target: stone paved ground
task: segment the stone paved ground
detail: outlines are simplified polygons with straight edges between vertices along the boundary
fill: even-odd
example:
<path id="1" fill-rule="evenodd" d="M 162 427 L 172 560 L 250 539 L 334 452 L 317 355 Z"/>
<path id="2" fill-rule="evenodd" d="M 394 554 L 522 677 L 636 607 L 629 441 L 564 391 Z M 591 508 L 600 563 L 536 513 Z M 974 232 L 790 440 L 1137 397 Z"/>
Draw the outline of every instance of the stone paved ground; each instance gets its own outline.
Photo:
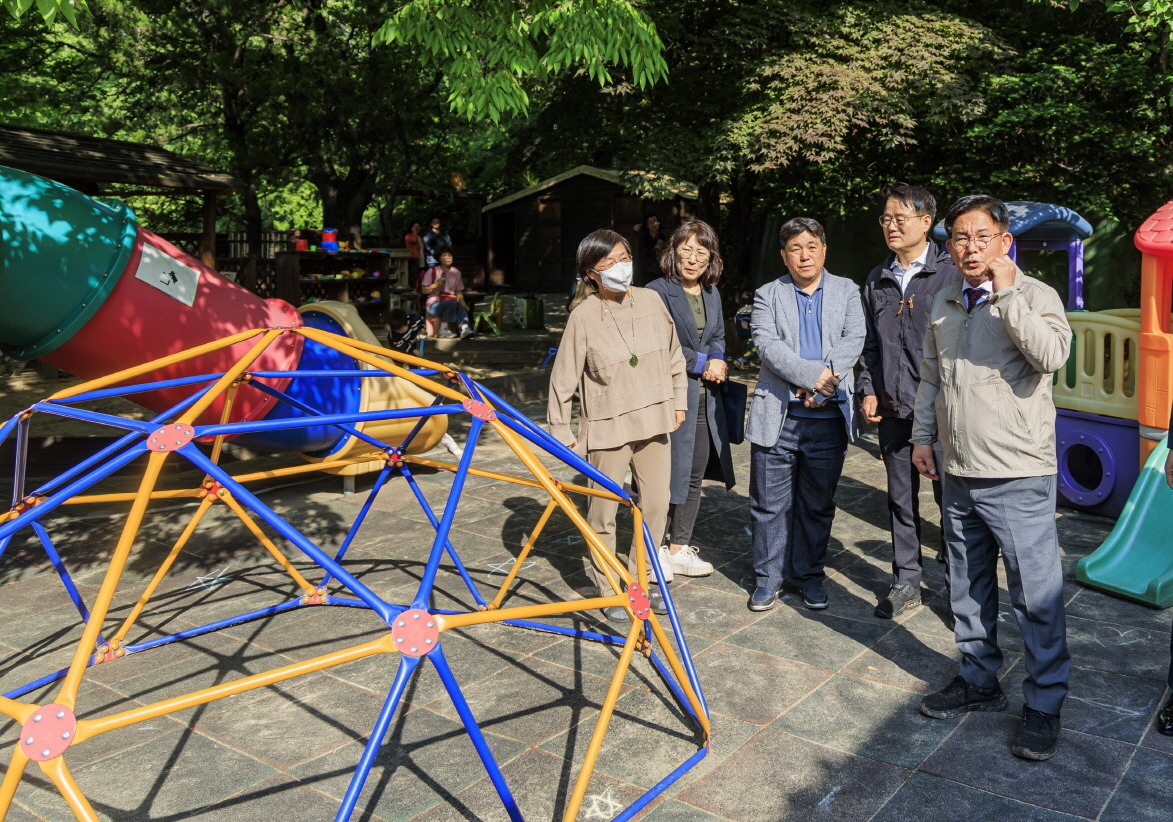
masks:
<path id="1" fill-rule="evenodd" d="M 708 484 L 695 540 L 717 571 L 673 587 L 713 717 L 713 752 L 644 815 L 655 822 L 827 820 L 1104 820 L 1168 822 L 1173 794 L 1173 741 L 1150 730 L 1161 701 L 1172 612 L 1159 612 L 1084 589 L 1073 581 L 1075 563 L 1108 535 L 1110 521 L 1065 511 L 1060 515 L 1071 645 L 1075 662 L 1060 754 L 1047 764 L 1018 761 L 1007 751 L 1021 702 L 1021 639 L 1006 605 L 1000 623 L 1011 712 L 938 722 L 917 714 L 917 700 L 953 676 L 957 655 L 939 616 L 942 569 L 926 551 L 928 603 L 894 624 L 870 613 L 888 584 L 883 469 L 866 439 L 847 460 L 830 554 L 830 610 L 817 614 L 788 603 L 764 615 L 748 612 L 748 445 L 735 449 L 740 483 L 731 493 Z M 66 760 L 103 820 L 331 820 L 394 672 L 395 659 L 375 657 L 111 732 L 70 750 Z M 524 630 L 484 626 L 446 634 L 444 647 L 528 820 L 559 819 L 617 655 L 606 647 Z M 382 631 L 370 612 L 344 608 L 309 608 L 229 628 L 193 642 L 140 654 L 92 670 L 78 700 L 81 715 L 96 716 L 165 698 L 358 643 Z M 413 684 L 359 802 L 366 820 L 502 820 L 506 818 L 434 671 L 426 667 Z M 131 640 L 171 631 L 281 601 L 292 590 L 248 534 L 219 510 L 189 544 Z M 579 819 L 607 819 L 696 750 L 697 738 L 644 659 L 636 657 Z M 15 541 L 3 563 L 0 687 L 10 688 L 65 665 L 81 628 L 76 614 L 33 546 Z M 346 564 L 383 597 L 408 603 L 430 542 L 426 518 L 398 485 L 381 495 Z M 478 581 L 496 583 L 540 514 L 538 495 L 518 486 L 472 479 L 452 540 Z M 261 497 L 323 545 L 337 544 L 364 497 L 341 497 L 339 480 L 273 481 Z M 590 593 L 578 539 L 559 514 L 546 530 L 510 604 Z M 73 510 L 50 528 L 87 598 L 93 597 L 120 521 L 113 509 Z M 169 504 L 151 519 L 129 568 L 115 615 L 124 615 L 192 511 Z M 72 819 L 63 802 L 35 768 L 29 768 L 8 820 Z M 470 598 L 452 573 L 443 574 L 435 606 L 467 608 Z M 515 470 L 501 443 L 489 437 L 477 464 Z M 421 485 L 437 508 L 450 479 L 421 472 Z M 9 722 L 0 737 L 0 762 L 10 757 L 16 730 Z M 562 620 L 589 627 L 593 616 Z"/>

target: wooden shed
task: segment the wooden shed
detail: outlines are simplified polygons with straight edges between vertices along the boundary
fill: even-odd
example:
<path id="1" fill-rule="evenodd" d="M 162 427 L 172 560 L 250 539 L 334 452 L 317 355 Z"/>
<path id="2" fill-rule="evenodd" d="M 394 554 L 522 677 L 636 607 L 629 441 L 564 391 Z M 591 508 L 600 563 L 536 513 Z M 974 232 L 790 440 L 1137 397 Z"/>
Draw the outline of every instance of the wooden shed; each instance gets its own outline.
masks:
<path id="1" fill-rule="evenodd" d="M 680 222 L 693 216 L 697 194 L 696 189 L 668 180 L 658 179 L 654 188 L 662 193 L 656 197 L 646 198 L 631 193 L 631 182 L 649 176 L 638 172 L 628 174 L 582 165 L 488 204 L 482 210 L 487 253 L 486 271 L 503 273 L 505 284 L 519 290 L 539 292 L 559 292 L 569 290 L 575 275 L 574 259 L 579 240 L 598 228 L 611 228 L 635 243 L 637 229 L 647 215 L 654 214 L 660 218 L 662 232 L 670 234 Z"/>
<path id="2" fill-rule="evenodd" d="M 56 132 L 33 128 L 0 124 L 0 164 L 32 173 L 63 183 L 91 196 L 181 196 L 201 197 L 203 205 L 203 225 L 197 255 L 208 266 L 216 268 L 215 247 L 216 197 L 244 190 L 247 186 L 243 181 L 195 161 L 154 145 Z"/>

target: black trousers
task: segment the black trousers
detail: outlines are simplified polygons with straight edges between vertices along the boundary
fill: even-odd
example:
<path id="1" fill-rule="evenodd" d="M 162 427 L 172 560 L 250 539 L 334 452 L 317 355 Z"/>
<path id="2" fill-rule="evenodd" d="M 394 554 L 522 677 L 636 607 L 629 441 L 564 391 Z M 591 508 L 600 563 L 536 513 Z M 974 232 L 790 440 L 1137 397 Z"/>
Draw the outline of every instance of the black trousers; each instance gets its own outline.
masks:
<path id="1" fill-rule="evenodd" d="M 703 479 L 709 460 L 712 448 L 707 416 L 706 394 L 701 394 L 696 415 L 694 443 L 687 497 L 685 503 L 670 505 L 668 533 L 670 544 L 689 545 L 699 511 Z"/>
<path id="2" fill-rule="evenodd" d="M 895 584 L 907 584 L 919 589 L 922 575 L 921 542 L 922 521 L 919 510 L 919 496 L 921 477 L 911 460 L 912 446 L 910 439 L 914 421 L 884 417 L 879 424 L 879 442 L 887 476 L 888 506 L 893 546 L 893 576 Z M 935 480 L 932 484 L 934 497 L 938 506 L 942 503 L 941 483 Z M 938 472 L 944 470 L 939 447 L 934 447 Z"/>

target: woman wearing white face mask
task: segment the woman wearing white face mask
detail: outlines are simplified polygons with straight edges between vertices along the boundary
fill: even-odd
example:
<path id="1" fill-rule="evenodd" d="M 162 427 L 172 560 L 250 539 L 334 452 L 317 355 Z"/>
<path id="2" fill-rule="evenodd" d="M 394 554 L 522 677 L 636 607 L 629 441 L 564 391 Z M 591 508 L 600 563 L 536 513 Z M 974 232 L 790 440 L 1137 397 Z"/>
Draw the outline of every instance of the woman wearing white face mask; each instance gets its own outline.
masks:
<path id="1" fill-rule="evenodd" d="M 622 236 L 610 230 L 598 230 L 587 236 L 579 245 L 576 262 L 579 274 L 592 291 L 570 314 L 551 373 L 547 416 L 552 436 L 582 453 L 603 473 L 621 485 L 629 469 L 639 490 L 639 507 L 652 534 L 658 538 L 666 529 L 672 454 L 668 436 L 683 422 L 687 408 L 687 381 L 685 363 L 673 321 L 657 293 L 632 286 L 631 248 Z M 617 502 L 590 497 L 587 504 L 587 521 L 609 548 L 615 552 Z M 571 403 L 576 390 L 581 402 L 577 437 L 571 430 Z M 602 597 L 615 593 L 596 565 L 593 576 Z M 628 560 L 629 571 L 635 575 L 635 551 L 643 549 L 642 533 L 635 535 Z M 627 619 L 623 608 L 607 608 L 604 613 L 611 620 Z M 661 597 L 654 593 L 651 604 L 658 613 L 665 613 Z"/>

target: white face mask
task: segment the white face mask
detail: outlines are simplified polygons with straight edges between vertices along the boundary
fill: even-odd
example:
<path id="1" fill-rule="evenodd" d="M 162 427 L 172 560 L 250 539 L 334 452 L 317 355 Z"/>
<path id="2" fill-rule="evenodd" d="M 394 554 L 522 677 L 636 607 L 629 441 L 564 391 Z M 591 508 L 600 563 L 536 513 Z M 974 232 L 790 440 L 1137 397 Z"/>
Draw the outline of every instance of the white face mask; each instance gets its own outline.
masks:
<path id="1" fill-rule="evenodd" d="M 610 291 L 619 292 L 626 292 L 631 285 L 633 276 L 633 262 L 618 262 L 603 272 L 597 272 L 600 276 L 602 285 Z"/>

